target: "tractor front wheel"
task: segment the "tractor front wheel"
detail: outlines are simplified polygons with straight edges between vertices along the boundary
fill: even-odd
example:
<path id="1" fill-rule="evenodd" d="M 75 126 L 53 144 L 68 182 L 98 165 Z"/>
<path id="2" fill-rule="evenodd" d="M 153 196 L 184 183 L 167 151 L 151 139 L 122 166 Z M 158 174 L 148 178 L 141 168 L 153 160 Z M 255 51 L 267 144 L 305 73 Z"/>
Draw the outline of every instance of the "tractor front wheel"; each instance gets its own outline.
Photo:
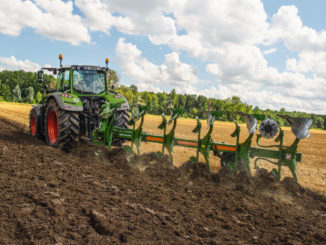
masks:
<path id="1" fill-rule="evenodd" d="M 130 118 L 130 116 L 128 112 L 129 111 L 123 110 L 119 110 L 121 111 L 117 111 L 115 115 L 115 119 L 114 126 L 122 128 L 129 128 L 128 122 Z"/>
<path id="2" fill-rule="evenodd" d="M 130 116 L 127 110 L 119 110 L 121 111 L 116 111 L 115 116 L 114 126 L 127 129 L 128 127 L 129 129 L 128 121 L 129 123 Z M 123 145 L 124 141 L 125 142 L 127 141 L 123 139 L 115 139 L 112 144 L 115 146 L 119 147 Z"/>
<path id="3" fill-rule="evenodd" d="M 60 109 L 55 99 L 50 99 L 47 104 L 45 116 L 45 134 L 47 143 L 52 146 L 56 146 L 61 148 L 66 151 L 70 151 L 74 146 L 78 140 L 79 132 L 79 117 L 77 113 L 73 112 L 65 111 Z"/>

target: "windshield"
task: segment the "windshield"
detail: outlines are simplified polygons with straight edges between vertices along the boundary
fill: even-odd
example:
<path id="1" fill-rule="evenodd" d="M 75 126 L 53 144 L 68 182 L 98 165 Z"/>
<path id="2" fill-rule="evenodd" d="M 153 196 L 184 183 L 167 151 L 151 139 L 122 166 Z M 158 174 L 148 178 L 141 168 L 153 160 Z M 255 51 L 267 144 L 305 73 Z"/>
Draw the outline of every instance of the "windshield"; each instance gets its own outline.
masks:
<path id="1" fill-rule="evenodd" d="M 80 93 L 95 94 L 99 94 L 105 91 L 105 76 L 104 72 L 95 70 L 74 70 L 73 75 L 73 89 Z"/>

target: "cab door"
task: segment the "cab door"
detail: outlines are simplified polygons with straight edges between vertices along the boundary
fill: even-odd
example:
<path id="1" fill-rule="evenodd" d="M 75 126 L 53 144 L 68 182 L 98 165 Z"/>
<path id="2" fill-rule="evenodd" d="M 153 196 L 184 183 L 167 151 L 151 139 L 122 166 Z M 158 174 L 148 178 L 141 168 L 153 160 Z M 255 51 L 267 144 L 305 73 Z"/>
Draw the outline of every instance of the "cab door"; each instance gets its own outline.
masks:
<path id="1" fill-rule="evenodd" d="M 57 81 L 58 87 L 58 91 L 63 92 L 69 90 L 70 90 L 70 70 L 66 70 L 64 71 L 59 73 L 58 76 L 58 83 Z"/>

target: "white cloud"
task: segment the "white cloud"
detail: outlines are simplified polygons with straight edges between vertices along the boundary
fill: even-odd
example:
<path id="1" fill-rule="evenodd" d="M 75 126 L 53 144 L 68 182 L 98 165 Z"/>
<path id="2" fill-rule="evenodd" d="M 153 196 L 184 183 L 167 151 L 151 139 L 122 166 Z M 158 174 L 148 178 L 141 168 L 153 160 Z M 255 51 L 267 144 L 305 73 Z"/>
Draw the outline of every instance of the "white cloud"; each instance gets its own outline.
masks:
<path id="1" fill-rule="evenodd" d="M 191 36 L 197 34 L 206 47 L 207 44 L 208 47 L 218 45 L 225 42 L 241 44 L 261 43 L 263 40 L 263 33 L 267 32 L 268 25 L 266 21 L 267 17 L 262 3 L 258 0 L 245 0 L 241 1 L 235 0 L 226 0 L 214 1 L 206 0 L 202 1 L 191 0 L 187 1 L 171 1 L 178 27 L 187 31 Z"/>
<path id="2" fill-rule="evenodd" d="M 326 51 L 326 31 L 324 30 L 318 33 L 317 31 L 313 29 L 303 25 L 302 21 L 298 15 L 298 11 L 297 7 L 292 5 L 293 6 L 282 6 L 274 16 L 272 21 L 270 33 L 269 34 L 272 41 L 282 40 L 286 46 L 289 50 L 302 52 L 305 51 L 313 52 Z"/>
<path id="3" fill-rule="evenodd" d="M 149 89 L 155 91 L 159 91 L 161 85 L 165 88 L 175 88 L 178 93 L 201 94 L 210 97 L 225 99 L 234 95 L 238 96 L 244 101 L 249 104 L 257 105 L 262 108 L 277 109 L 284 108 L 288 110 L 298 110 L 319 113 L 325 112 L 326 104 L 324 100 L 324 95 L 326 92 L 326 88 L 322 88 L 325 81 L 321 78 L 306 78 L 303 74 L 299 73 L 287 72 L 279 73 L 276 69 L 268 67 L 262 60 L 262 64 L 257 63 L 256 67 L 249 63 L 241 62 L 241 56 L 236 56 L 231 53 L 229 57 L 225 54 L 225 63 L 230 64 L 236 61 L 240 62 L 237 67 L 239 74 L 232 74 L 232 68 L 221 63 L 209 64 L 205 67 L 207 71 L 223 79 L 224 81 L 208 88 L 201 85 L 207 82 L 199 79 L 197 70 L 193 67 L 180 61 L 179 56 L 175 51 L 166 55 L 163 64 L 155 65 L 142 56 L 142 52 L 133 44 L 125 42 L 125 39 L 119 39 L 116 49 L 116 54 L 120 66 L 123 72 L 131 78 L 141 90 Z M 227 82 L 226 77 L 232 78 L 234 82 Z M 242 64 L 243 68 L 242 72 L 239 71 Z M 232 57 L 236 57 L 234 61 L 230 60 Z M 239 79 L 238 83 L 235 79 Z M 236 53 L 237 49 L 233 51 Z"/>
<path id="4" fill-rule="evenodd" d="M 142 56 L 142 52 L 133 44 L 125 42 L 124 38 L 120 38 L 117 44 L 116 50 L 116 54 L 119 66 L 120 66 L 125 74 L 138 84 L 142 84 L 142 88 L 146 86 L 144 84 L 160 86 L 168 86 L 172 88 L 187 88 L 188 91 L 193 90 L 193 86 L 201 82 L 198 76 L 198 70 L 194 67 L 180 61 L 179 56 L 176 52 L 173 52 L 165 55 L 164 63 L 160 65 L 155 65 Z"/>
<path id="5" fill-rule="evenodd" d="M 318 31 L 304 25 L 298 15 L 298 9 L 294 6 L 282 6 L 269 22 L 261 0 L 221 0 L 217 1 L 205 0 L 167 0 L 143 0 L 139 1 L 129 0 L 75 0 L 75 5 L 83 14 L 84 18 L 72 12 L 74 6 L 71 1 L 57 0 L 12 0 L 3 2 L 0 11 L 0 32 L 9 35 L 19 35 L 23 28 L 30 27 L 43 36 L 53 39 L 67 41 L 74 45 L 92 42 L 88 31 L 99 31 L 109 35 L 113 27 L 123 34 L 147 37 L 153 45 L 166 45 L 172 50 L 165 54 L 163 64 L 153 64 L 148 57 L 144 57 L 142 51 L 132 43 L 119 39 L 116 48 L 116 55 L 123 74 L 133 79 L 141 89 L 155 90 L 176 88 L 179 93 L 195 93 L 222 98 L 238 95 L 247 102 L 265 108 L 285 108 L 289 110 L 303 110 L 326 113 L 326 85 L 326 30 Z M 286 70 L 282 72 L 270 66 L 266 59 L 268 55 L 277 51 L 275 47 L 276 42 L 284 45 L 290 53 L 286 61 Z M 213 75 L 215 84 L 201 79 L 197 68 L 180 59 L 181 53 L 203 63 L 207 72 Z"/>
<path id="6" fill-rule="evenodd" d="M 271 68 L 263 67 L 266 71 L 266 77 L 274 72 L 278 79 L 277 81 L 264 81 L 265 77 L 261 75 L 257 79 L 249 80 L 243 77 L 239 83 L 232 83 L 222 82 L 208 88 L 203 88 L 202 84 L 207 82 L 199 79 L 198 74 L 195 68 L 180 61 L 178 53 L 173 52 L 166 55 L 163 64 L 157 65 L 154 64 L 142 56 L 142 52 L 133 44 L 125 42 L 125 39 L 119 39 L 116 49 L 116 55 L 118 59 L 118 63 L 124 73 L 132 79 L 141 90 L 161 91 L 162 85 L 165 90 L 175 88 L 178 93 L 201 94 L 210 97 L 225 99 L 234 95 L 238 96 L 247 103 L 260 106 L 262 108 L 276 109 L 285 108 L 288 110 L 302 110 L 311 112 L 320 113 L 323 108 L 326 104 L 323 100 L 323 95 L 326 91 L 326 89 L 321 90 L 320 87 L 323 82 L 322 78 L 318 81 L 305 78 L 303 74 L 287 72 L 279 73 Z M 221 75 L 220 72 L 220 67 L 215 64 L 211 64 L 206 67 L 207 71 Z"/>
<path id="7" fill-rule="evenodd" d="M 120 16 L 115 16 L 109 11 L 109 6 L 105 4 L 99 0 L 75 0 L 76 6 L 84 13 L 89 27 L 91 31 L 101 31 L 109 35 L 109 31 L 112 27 L 116 27 L 120 31 L 126 33 L 131 33 L 131 31 L 134 27 L 134 25 L 129 18 L 124 17 Z"/>
<path id="8" fill-rule="evenodd" d="M 87 29 L 83 23 L 82 19 L 79 15 L 73 14 L 73 5 L 72 1 L 50 0 L 37 0 L 33 1 L 12 0 L 8 1 L 2 1 L 0 11 L 0 33 L 14 36 L 18 36 L 21 32 L 23 28 L 31 27 L 39 34 L 48 38 L 68 42 L 74 45 L 78 45 L 82 42 L 90 43 L 91 39 Z"/>
<path id="9" fill-rule="evenodd" d="M 26 60 L 18 60 L 13 56 L 9 57 L 0 57 L 0 70 L 21 70 L 34 72 L 40 69 L 41 67 L 39 64 L 31 62 L 32 61 Z"/>
<path id="10" fill-rule="evenodd" d="M 299 16 L 297 7 L 293 6 L 282 6 L 273 17 L 273 19 L 270 34 L 272 41 L 282 40 L 285 46 L 290 50 L 298 53 L 298 59 L 291 58 L 287 60 L 286 67 L 289 71 L 305 73 L 311 72 L 317 76 L 321 76 L 326 78 L 326 72 L 325 68 L 326 64 L 326 31 L 324 30 L 318 32 L 311 28 L 304 26 Z"/>
<path id="11" fill-rule="evenodd" d="M 294 72 L 301 73 L 311 73 L 315 76 L 324 77 L 322 78 L 326 79 L 326 51 L 322 52 L 305 52 L 305 51 L 300 53 L 298 59 L 292 58 L 288 59 L 286 62 L 286 66 L 287 70 Z"/>
<path id="12" fill-rule="evenodd" d="M 218 64 L 214 63 L 216 64 L 210 64 L 206 65 L 206 69 L 205 70 L 210 73 L 216 76 L 217 80 L 218 79 L 222 76 L 223 72 Z"/>
<path id="13" fill-rule="evenodd" d="M 275 48 L 270 48 L 272 49 L 264 50 L 264 54 L 266 55 L 271 54 L 277 51 L 277 49 Z"/>
<path id="14" fill-rule="evenodd" d="M 163 91 L 159 88 L 151 84 L 146 83 L 142 82 L 138 82 L 137 85 L 138 90 L 141 91 L 152 91 L 156 93 L 157 92 L 161 92 Z"/>
<path id="15" fill-rule="evenodd" d="M 166 1 L 160 0 L 159 1 L 143 0 L 142 2 L 126 0 L 76 0 L 76 6 L 83 12 L 86 17 L 86 21 L 90 29 L 94 31 L 102 31 L 109 34 L 111 28 L 115 27 L 121 32 L 134 35 L 147 35 L 150 39 L 159 37 L 161 38 L 168 37 L 176 34 L 175 24 L 173 19 L 163 13 L 167 6 Z"/>

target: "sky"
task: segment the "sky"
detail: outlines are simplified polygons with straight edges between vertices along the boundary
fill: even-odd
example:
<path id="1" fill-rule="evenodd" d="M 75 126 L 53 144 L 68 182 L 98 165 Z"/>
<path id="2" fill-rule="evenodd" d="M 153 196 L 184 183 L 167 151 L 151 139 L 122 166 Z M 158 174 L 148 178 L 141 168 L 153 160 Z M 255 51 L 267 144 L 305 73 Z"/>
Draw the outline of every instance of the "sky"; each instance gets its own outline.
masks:
<path id="1" fill-rule="evenodd" d="M 105 66 L 105 57 L 110 59 L 109 67 L 117 72 L 120 79 L 119 83 L 127 86 L 134 84 L 141 90 L 170 92 L 174 88 L 179 93 L 196 94 L 219 99 L 224 99 L 238 95 L 245 103 L 265 109 L 312 112 L 318 114 L 326 114 L 326 24 L 325 20 L 326 0 L 320 0 L 174 0 L 36 0 L 0 0 L 0 70 L 14 70 L 37 71 L 40 67 L 49 66 L 55 67 L 59 65 L 58 55 L 63 54 L 63 64 L 96 65 Z"/>

